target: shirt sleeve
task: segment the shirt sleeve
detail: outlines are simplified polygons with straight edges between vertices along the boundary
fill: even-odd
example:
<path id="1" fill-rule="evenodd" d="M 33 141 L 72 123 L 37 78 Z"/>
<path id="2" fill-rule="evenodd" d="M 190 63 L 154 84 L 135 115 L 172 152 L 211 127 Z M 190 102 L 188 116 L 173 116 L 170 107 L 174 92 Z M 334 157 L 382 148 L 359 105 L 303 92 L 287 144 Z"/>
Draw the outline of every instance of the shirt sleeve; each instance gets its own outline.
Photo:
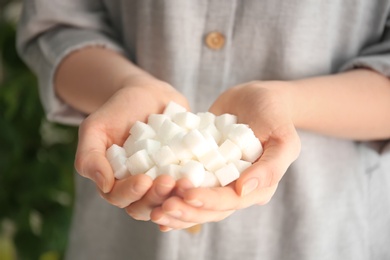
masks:
<path id="1" fill-rule="evenodd" d="M 114 30 L 110 26 L 107 14 L 100 0 L 52 0 L 48 1 L 44 0 L 25 0 L 23 3 L 23 9 L 21 19 L 18 26 L 17 41 L 17 46 L 20 56 L 35 73 L 38 77 L 40 97 L 47 116 L 48 120 L 55 122 L 66 124 L 77 125 L 84 119 L 85 115 L 71 107 L 59 98 L 55 93 L 53 81 L 56 70 L 63 58 L 70 53 L 79 49 L 89 46 L 101 46 L 121 53 L 125 53 L 123 48 L 116 42 L 117 37 Z"/>
<path id="2" fill-rule="evenodd" d="M 349 61 L 341 67 L 341 71 L 345 71 L 350 70 L 356 68 L 366 68 L 371 69 L 389 78 L 390 78 L 390 17 L 385 24 L 382 36 L 380 40 L 376 42 L 369 45 L 362 49 L 359 56 Z"/>
<path id="3" fill-rule="evenodd" d="M 367 68 L 377 72 L 385 76 L 390 79 L 390 15 L 385 24 L 383 32 L 381 39 L 377 42 L 370 45 L 362 49 L 361 54 L 357 57 L 347 62 L 340 70 L 343 71 L 351 70 L 355 68 Z M 381 140 L 381 147 L 385 147 L 382 149 L 378 149 L 377 151 L 380 155 L 383 161 L 387 168 L 385 169 L 390 169 L 389 159 L 390 157 L 390 139 L 386 140 Z"/>

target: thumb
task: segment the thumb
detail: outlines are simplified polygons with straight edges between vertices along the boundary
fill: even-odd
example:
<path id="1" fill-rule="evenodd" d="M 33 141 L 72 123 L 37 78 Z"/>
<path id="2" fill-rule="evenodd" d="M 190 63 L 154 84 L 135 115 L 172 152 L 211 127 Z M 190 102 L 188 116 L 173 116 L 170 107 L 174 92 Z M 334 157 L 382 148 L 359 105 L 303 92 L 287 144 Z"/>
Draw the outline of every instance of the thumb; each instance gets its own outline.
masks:
<path id="1" fill-rule="evenodd" d="M 300 149 L 300 143 L 298 138 L 298 143 L 292 140 L 288 142 L 283 140 L 271 139 L 264 144 L 264 151 L 260 159 L 247 169 L 237 181 L 235 187 L 237 194 L 243 197 L 254 191 L 270 187 L 277 185 L 293 161 L 298 157 Z"/>
<path id="2" fill-rule="evenodd" d="M 111 166 L 106 157 L 107 142 L 106 135 L 104 132 L 95 127 L 89 127 L 87 123 L 80 125 L 79 134 L 79 140 L 76 153 L 75 164 L 76 169 L 81 176 L 88 178 L 95 182 L 99 189 L 106 193 L 108 193 L 113 187 L 115 179 Z"/>

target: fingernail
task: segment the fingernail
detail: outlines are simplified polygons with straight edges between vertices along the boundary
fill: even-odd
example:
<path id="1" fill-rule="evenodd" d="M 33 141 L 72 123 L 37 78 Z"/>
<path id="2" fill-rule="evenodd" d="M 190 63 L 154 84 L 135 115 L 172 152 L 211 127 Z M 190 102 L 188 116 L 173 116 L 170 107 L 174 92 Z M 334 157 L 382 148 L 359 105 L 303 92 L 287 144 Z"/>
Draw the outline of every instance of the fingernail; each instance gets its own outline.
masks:
<path id="1" fill-rule="evenodd" d="M 248 180 L 243 186 L 241 193 L 242 198 L 243 197 L 247 195 L 253 191 L 258 187 L 259 183 L 257 179 L 253 178 L 253 179 Z"/>
<path id="2" fill-rule="evenodd" d="M 172 228 L 160 225 L 160 231 L 163 232 L 168 232 L 174 229 Z"/>
<path id="3" fill-rule="evenodd" d="M 93 177 L 93 181 L 97 184 L 100 189 L 101 190 L 105 193 L 107 193 L 104 189 L 105 184 L 105 180 L 103 176 L 100 172 L 95 172 L 95 176 Z"/>
<path id="4" fill-rule="evenodd" d="M 186 200 L 185 202 L 194 207 L 202 207 L 204 205 L 203 202 L 202 202 L 198 200 L 188 200 L 188 201 Z"/>
<path id="5" fill-rule="evenodd" d="M 179 210 L 176 210 L 172 211 L 166 213 L 175 218 L 178 218 L 182 216 L 182 212 Z"/>
<path id="6" fill-rule="evenodd" d="M 164 216 L 162 217 L 158 220 L 154 222 L 159 223 L 157 224 L 162 225 L 164 226 L 169 224 L 169 219 L 166 217 Z"/>

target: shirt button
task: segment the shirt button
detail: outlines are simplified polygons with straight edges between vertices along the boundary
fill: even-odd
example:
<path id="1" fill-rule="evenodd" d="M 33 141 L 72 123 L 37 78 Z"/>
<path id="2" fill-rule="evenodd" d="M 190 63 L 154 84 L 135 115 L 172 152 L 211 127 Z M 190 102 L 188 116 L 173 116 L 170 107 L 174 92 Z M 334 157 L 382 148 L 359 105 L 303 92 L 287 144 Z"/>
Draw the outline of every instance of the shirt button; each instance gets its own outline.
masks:
<path id="1" fill-rule="evenodd" d="M 208 33 L 205 39 L 206 44 L 209 48 L 213 50 L 217 50 L 221 49 L 224 45 L 225 43 L 225 39 L 224 35 L 219 32 L 211 32 L 209 33 Z"/>
<path id="2" fill-rule="evenodd" d="M 198 225 L 195 225 L 186 229 L 186 231 L 192 234 L 196 234 L 200 232 L 202 228 L 202 225 L 200 224 L 196 224 Z"/>

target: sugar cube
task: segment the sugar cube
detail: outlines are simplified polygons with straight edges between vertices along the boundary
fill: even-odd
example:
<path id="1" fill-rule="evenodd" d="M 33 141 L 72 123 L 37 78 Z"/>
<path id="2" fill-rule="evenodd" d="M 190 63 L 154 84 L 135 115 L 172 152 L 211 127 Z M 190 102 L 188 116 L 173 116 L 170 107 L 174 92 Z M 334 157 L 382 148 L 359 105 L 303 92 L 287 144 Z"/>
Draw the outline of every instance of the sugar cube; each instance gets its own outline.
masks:
<path id="1" fill-rule="evenodd" d="M 133 153 L 134 153 L 140 150 L 146 150 L 148 153 L 150 155 L 154 153 L 156 151 L 161 147 L 161 143 L 160 142 L 153 139 L 144 139 L 136 141 L 133 145 Z"/>
<path id="2" fill-rule="evenodd" d="M 169 146 L 166 145 L 161 147 L 156 151 L 151 156 L 156 165 L 159 167 L 170 164 L 179 164 L 179 160 L 178 159 L 173 152 Z"/>
<path id="3" fill-rule="evenodd" d="M 172 101 L 166 105 L 166 106 L 163 112 L 164 115 L 166 115 L 171 118 L 176 114 L 182 112 L 186 112 L 187 110 L 187 109 L 176 103 Z"/>
<path id="4" fill-rule="evenodd" d="M 166 144 L 176 135 L 186 130 L 179 126 L 175 123 L 169 120 L 165 120 L 161 126 L 159 130 L 158 128 L 157 137 L 158 139 L 161 143 Z"/>
<path id="5" fill-rule="evenodd" d="M 203 166 L 200 162 L 194 160 L 190 160 L 192 161 L 189 161 L 181 167 L 180 172 L 180 174 L 184 177 L 189 179 L 195 187 L 199 187 L 202 183 L 204 179 L 205 175 L 205 170 Z"/>
<path id="6" fill-rule="evenodd" d="M 200 187 L 209 188 L 222 186 L 221 185 L 218 180 L 214 173 L 207 171 L 205 171 L 205 176 L 203 181 L 200 186 Z"/>
<path id="7" fill-rule="evenodd" d="M 112 144 L 106 151 L 106 156 L 109 162 L 114 158 L 119 155 L 126 156 L 126 152 L 124 148 L 116 144 Z"/>
<path id="8" fill-rule="evenodd" d="M 128 157 L 132 155 L 134 150 L 134 144 L 136 141 L 135 139 L 131 134 L 126 140 L 123 145 L 124 150 L 125 148 L 126 154 Z"/>
<path id="9" fill-rule="evenodd" d="M 172 121 L 179 125 L 179 126 L 190 130 L 190 129 L 194 129 L 198 127 L 200 120 L 200 118 L 196 115 L 190 112 L 181 112 L 172 116 Z"/>
<path id="10" fill-rule="evenodd" d="M 253 139 L 251 143 L 250 143 L 246 146 L 242 148 L 242 159 L 252 163 L 256 161 L 261 155 L 263 151 L 262 145 L 260 141 L 256 138 L 254 139 Z"/>
<path id="11" fill-rule="evenodd" d="M 156 134 L 156 133 L 151 126 L 142 122 L 138 121 L 136 121 L 133 125 L 130 130 L 130 134 L 136 139 L 134 140 L 140 140 L 150 138 L 154 138 Z"/>
<path id="12" fill-rule="evenodd" d="M 112 168 L 114 173 L 114 177 L 117 179 L 122 179 L 130 175 L 130 174 L 126 166 L 126 156 L 120 154 L 115 157 L 111 159 L 110 164 Z"/>
<path id="13" fill-rule="evenodd" d="M 153 167 L 149 169 L 149 170 L 145 172 L 145 176 L 146 175 L 150 176 L 154 181 L 155 177 L 156 179 L 158 175 L 158 168 L 157 166 L 153 166 Z"/>
<path id="14" fill-rule="evenodd" d="M 202 128 L 199 128 L 202 133 L 208 132 L 213 138 L 215 143 L 218 144 L 220 143 L 222 138 L 222 134 L 220 132 L 213 123 L 209 125 Z"/>
<path id="15" fill-rule="evenodd" d="M 240 148 L 234 143 L 230 140 L 228 139 L 224 141 L 218 149 L 218 150 L 223 157 L 228 161 L 238 160 L 241 159 L 242 155 L 242 152 Z"/>
<path id="16" fill-rule="evenodd" d="M 202 134 L 196 129 L 189 131 L 183 138 L 183 141 L 187 148 L 198 158 L 202 156 L 208 151 L 211 149 L 211 148 L 206 140 Z"/>
<path id="17" fill-rule="evenodd" d="M 223 187 L 238 179 L 240 175 L 239 171 L 237 169 L 233 163 L 228 163 L 227 165 L 221 168 L 215 172 L 215 175 Z"/>
<path id="18" fill-rule="evenodd" d="M 252 165 L 252 163 L 247 161 L 241 160 L 233 160 L 232 162 L 236 167 L 240 174 L 242 173 L 248 168 Z"/>
<path id="19" fill-rule="evenodd" d="M 187 159 L 192 159 L 195 157 L 194 156 L 190 150 L 186 147 L 182 140 L 185 135 L 185 133 L 183 132 L 181 132 L 172 138 L 168 144 L 168 145 L 180 161 Z"/>
<path id="20" fill-rule="evenodd" d="M 217 149 L 211 149 L 210 151 L 206 152 L 203 156 L 199 157 L 199 161 L 204 165 L 205 169 L 209 171 L 214 172 L 219 169 L 223 167 L 226 163 L 226 159 L 221 155 Z"/>
<path id="21" fill-rule="evenodd" d="M 215 126 L 214 122 L 216 117 L 213 113 L 207 112 L 200 112 L 202 113 L 197 113 L 197 114 L 200 119 L 200 120 L 199 124 L 198 129 L 203 129 L 209 127 L 211 125 Z"/>
<path id="22" fill-rule="evenodd" d="M 176 180 L 180 179 L 181 175 L 180 171 L 182 167 L 181 165 L 171 164 L 166 164 L 168 165 L 161 166 L 158 171 L 158 175 L 165 174 L 166 174 L 172 177 Z"/>
<path id="23" fill-rule="evenodd" d="M 146 150 L 140 150 L 135 153 L 127 159 L 126 164 L 127 167 L 131 174 L 134 175 L 142 173 L 144 173 L 154 166 L 153 162 L 149 156 Z"/>
<path id="24" fill-rule="evenodd" d="M 148 119 L 147 124 L 151 126 L 155 131 L 157 133 L 161 126 L 165 120 L 170 120 L 170 117 L 166 115 L 162 114 L 152 114 L 148 116 Z"/>
<path id="25" fill-rule="evenodd" d="M 234 127 L 230 128 L 230 130 L 227 134 L 227 138 L 229 139 L 241 148 L 241 149 L 247 146 L 256 139 L 257 139 L 253 132 L 249 127 L 249 126 L 242 124 L 238 124 Z"/>
<path id="26" fill-rule="evenodd" d="M 220 115 L 215 118 L 215 125 L 219 131 L 222 131 L 224 128 L 225 127 L 229 125 L 236 124 L 237 122 L 237 116 L 230 114 L 225 113 L 225 114 Z"/>

